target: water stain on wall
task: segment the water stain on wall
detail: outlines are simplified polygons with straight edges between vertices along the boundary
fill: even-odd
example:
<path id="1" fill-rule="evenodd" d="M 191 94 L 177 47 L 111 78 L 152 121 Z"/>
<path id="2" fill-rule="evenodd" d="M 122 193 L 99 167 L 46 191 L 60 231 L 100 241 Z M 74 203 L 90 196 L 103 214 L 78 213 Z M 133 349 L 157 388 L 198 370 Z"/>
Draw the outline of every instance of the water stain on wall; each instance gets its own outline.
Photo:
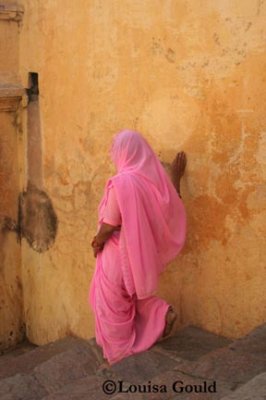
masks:
<path id="1" fill-rule="evenodd" d="M 58 220 L 51 201 L 48 195 L 42 190 L 40 190 L 35 186 L 29 183 L 27 190 L 20 195 L 19 202 L 19 229 L 21 236 L 25 238 L 31 247 L 38 252 L 43 252 L 49 249 L 54 243 L 56 236 L 58 224 Z"/>

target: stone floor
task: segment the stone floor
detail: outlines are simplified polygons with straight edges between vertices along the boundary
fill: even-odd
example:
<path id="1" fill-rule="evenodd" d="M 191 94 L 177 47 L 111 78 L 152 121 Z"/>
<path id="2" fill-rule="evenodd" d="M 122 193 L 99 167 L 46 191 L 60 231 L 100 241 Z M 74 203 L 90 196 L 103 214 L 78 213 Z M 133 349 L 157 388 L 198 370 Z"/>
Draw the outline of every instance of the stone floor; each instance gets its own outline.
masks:
<path id="1" fill-rule="evenodd" d="M 95 400 L 107 399 L 118 400 L 174 400 L 192 400 L 196 399 L 203 400 L 215 399 L 228 400 L 266 400 L 266 325 L 258 328 L 242 339 L 232 341 L 203 331 L 194 327 L 185 328 L 174 336 L 156 345 L 148 351 L 128 358 L 114 365 L 110 370 L 101 372 L 97 370 L 102 361 L 101 351 L 96 345 L 94 339 L 87 341 L 73 337 L 68 337 L 40 347 L 25 343 L 21 344 L 15 349 L 0 356 L 0 400 L 7 400 Z"/>

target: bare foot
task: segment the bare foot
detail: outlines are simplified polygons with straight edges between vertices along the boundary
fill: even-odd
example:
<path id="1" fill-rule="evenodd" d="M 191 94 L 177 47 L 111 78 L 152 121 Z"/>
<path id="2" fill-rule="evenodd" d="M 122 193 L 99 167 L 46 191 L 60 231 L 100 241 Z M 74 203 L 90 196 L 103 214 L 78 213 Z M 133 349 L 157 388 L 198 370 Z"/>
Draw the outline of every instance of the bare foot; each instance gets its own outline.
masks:
<path id="1" fill-rule="evenodd" d="M 177 315 L 175 311 L 172 306 L 169 306 L 166 316 L 166 323 L 162 338 L 163 337 L 164 338 L 168 337 L 171 333 L 173 329 L 173 327 L 177 317 Z"/>

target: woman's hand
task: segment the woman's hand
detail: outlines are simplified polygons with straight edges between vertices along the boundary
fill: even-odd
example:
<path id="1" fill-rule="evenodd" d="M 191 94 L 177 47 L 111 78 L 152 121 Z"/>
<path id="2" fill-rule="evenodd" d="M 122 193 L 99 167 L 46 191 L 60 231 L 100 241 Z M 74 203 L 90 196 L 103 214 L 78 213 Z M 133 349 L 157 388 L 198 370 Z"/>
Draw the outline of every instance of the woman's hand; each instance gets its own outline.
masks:
<path id="1" fill-rule="evenodd" d="M 180 183 L 182 177 L 183 177 L 186 167 L 187 161 L 186 152 L 182 151 L 178 153 L 177 154 L 171 165 L 171 173 L 172 181 L 180 197 L 181 197 L 180 190 Z"/>
<path id="2" fill-rule="evenodd" d="M 102 251 L 104 247 L 105 242 L 112 236 L 113 232 L 121 229 L 121 226 L 114 226 L 109 224 L 103 223 L 100 228 L 99 232 L 97 234 L 94 238 L 91 244 L 94 253 L 94 257 L 97 257 L 98 253 Z"/>
<path id="3" fill-rule="evenodd" d="M 103 250 L 104 244 L 104 243 L 101 244 L 97 242 L 97 239 L 95 235 L 91 244 L 91 245 L 93 249 L 94 257 L 97 257 L 97 254 Z"/>

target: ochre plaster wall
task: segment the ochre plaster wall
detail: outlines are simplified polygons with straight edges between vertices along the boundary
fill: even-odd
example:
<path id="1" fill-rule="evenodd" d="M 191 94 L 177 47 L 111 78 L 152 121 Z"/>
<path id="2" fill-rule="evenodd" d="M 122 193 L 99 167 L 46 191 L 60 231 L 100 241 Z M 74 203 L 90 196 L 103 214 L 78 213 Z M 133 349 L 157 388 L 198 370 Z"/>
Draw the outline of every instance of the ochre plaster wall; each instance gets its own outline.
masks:
<path id="1" fill-rule="evenodd" d="M 0 350 L 5 349 L 15 344 L 23 339 L 24 335 L 23 310 L 23 297 L 21 279 L 21 250 L 18 242 L 15 233 L 2 229 L 4 217 L 8 217 L 14 221 L 17 219 L 17 202 L 19 191 L 18 156 L 17 152 L 18 148 L 18 133 L 16 127 L 16 116 L 14 112 L 5 112 L 0 110 Z"/>
<path id="2" fill-rule="evenodd" d="M 17 109 L 21 98 L 21 89 L 18 84 L 18 79 L 19 42 L 18 38 L 19 30 L 19 12 L 11 1 L 0 1 L 0 352 L 14 345 L 24 338 L 23 305 L 23 298 L 21 276 L 21 249 L 14 232 L 6 228 L 14 226 L 17 220 L 18 206 L 18 197 L 20 189 L 20 171 L 21 143 L 20 120 Z"/>
<path id="3" fill-rule="evenodd" d="M 23 242 L 23 260 L 24 303 L 28 338 L 35 343 L 42 344 L 70 333 L 87 338 L 94 334 L 93 315 L 87 303 L 87 292 L 94 268 L 94 261 L 90 248 L 90 241 L 95 231 L 97 207 L 106 179 L 114 172 L 108 154 L 112 135 L 123 128 L 134 128 L 143 133 L 164 162 L 170 162 L 179 149 L 186 150 L 188 157 L 188 165 L 182 188 L 188 215 L 188 239 L 183 252 L 162 277 L 159 293 L 176 307 L 180 317 L 180 324 L 195 324 L 213 332 L 231 337 L 241 336 L 266 320 L 265 259 L 266 231 L 266 132 L 265 119 L 266 93 L 265 89 L 266 69 L 265 41 L 266 37 L 266 3 L 252 0 L 193 1 L 153 0 L 89 0 L 49 0 L 42 2 L 23 0 L 25 9 L 20 46 L 20 70 L 23 83 L 27 87 L 27 74 L 31 71 L 39 73 L 44 187 L 52 200 L 59 220 L 59 229 L 55 245 L 47 253 L 37 254 Z"/>
<path id="4" fill-rule="evenodd" d="M 1 42 L 0 51 L 0 85 L 15 84 L 18 80 L 18 64 L 19 52 L 18 45 L 19 47 L 18 32 L 18 23 L 14 21 L 12 11 L 7 12 L 10 8 L 11 1 L 1 0 L 0 3 L 1 6 L 0 11 L 0 44 Z"/>

